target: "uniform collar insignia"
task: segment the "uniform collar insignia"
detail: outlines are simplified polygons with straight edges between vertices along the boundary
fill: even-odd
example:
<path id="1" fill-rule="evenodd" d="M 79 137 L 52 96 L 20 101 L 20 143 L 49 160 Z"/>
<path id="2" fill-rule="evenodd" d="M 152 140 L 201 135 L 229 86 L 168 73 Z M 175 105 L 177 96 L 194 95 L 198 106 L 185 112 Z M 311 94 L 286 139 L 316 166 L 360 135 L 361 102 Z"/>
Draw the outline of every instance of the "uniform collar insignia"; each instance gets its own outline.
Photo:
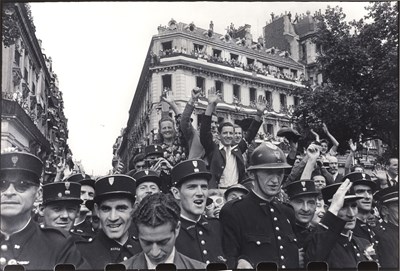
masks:
<path id="1" fill-rule="evenodd" d="M 113 185 L 114 181 L 114 177 L 109 177 L 108 180 L 109 184 L 112 185 Z"/>
<path id="2" fill-rule="evenodd" d="M 14 167 L 16 167 L 16 163 L 18 162 L 18 156 L 12 156 L 11 159 L 12 162 Z"/>

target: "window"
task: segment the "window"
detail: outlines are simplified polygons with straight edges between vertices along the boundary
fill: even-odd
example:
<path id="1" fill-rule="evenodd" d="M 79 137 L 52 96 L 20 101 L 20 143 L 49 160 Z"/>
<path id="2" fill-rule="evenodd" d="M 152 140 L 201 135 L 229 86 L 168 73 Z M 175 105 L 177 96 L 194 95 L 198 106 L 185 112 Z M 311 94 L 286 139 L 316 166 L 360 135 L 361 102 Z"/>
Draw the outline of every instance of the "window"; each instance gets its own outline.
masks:
<path id="1" fill-rule="evenodd" d="M 233 93 L 234 97 L 235 97 L 239 100 L 241 99 L 240 92 L 240 86 L 236 84 L 234 84 L 233 87 Z"/>
<path id="2" fill-rule="evenodd" d="M 239 56 L 235 54 L 231 53 L 230 56 L 231 56 L 231 60 L 238 60 Z"/>
<path id="3" fill-rule="evenodd" d="M 250 88 L 250 102 L 256 102 L 257 98 L 257 90 L 254 88 Z"/>
<path id="4" fill-rule="evenodd" d="M 300 101 L 299 97 L 295 96 L 294 97 L 294 105 L 295 107 L 299 105 Z"/>
<path id="5" fill-rule="evenodd" d="M 169 75 L 163 75 L 162 78 L 162 83 L 163 83 L 162 87 L 163 91 L 164 89 L 168 89 L 171 90 L 172 88 L 172 75 L 168 74 Z"/>
<path id="6" fill-rule="evenodd" d="M 307 57 L 307 55 L 306 44 L 304 43 L 302 44 L 301 45 L 301 59 L 305 61 L 306 61 Z"/>
<path id="7" fill-rule="evenodd" d="M 266 100 L 270 106 L 271 104 L 272 106 L 272 95 L 271 91 L 265 91 L 265 94 Z"/>
<path id="8" fill-rule="evenodd" d="M 27 84 L 28 82 L 28 71 L 25 67 L 24 72 L 24 79 Z"/>
<path id="9" fill-rule="evenodd" d="M 285 94 L 280 94 L 280 100 L 281 108 L 285 108 L 287 107 L 287 103 L 286 96 Z"/>
<path id="10" fill-rule="evenodd" d="M 273 124 L 267 124 L 267 133 L 271 135 L 274 135 L 274 129 Z"/>
<path id="11" fill-rule="evenodd" d="M 254 59 L 248 58 L 247 59 L 247 64 L 249 65 L 254 64 Z"/>
<path id="12" fill-rule="evenodd" d="M 221 93 L 222 95 L 223 98 L 223 82 L 219 81 L 215 81 L 215 89 Z"/>
<path id="13" fill-rule="evenodd" d="M 20 54 L 18 51 L 19 50 L 15 50 L 14 56 L 14 60 L 17 65 L 18 66 L 19 66 L 20 60 L 21 55 Z"/>
<path id="14" fill-rule="evenodd" d="M 35 85 L 36 84 L 32 83 L 32 94 L 34 94 L 35 96 L 36 92 Z"/>
<path id="15" fill-rule="evenodd" d="M 194 48 L 195 52 L 197 51 L 198 52 L 202 52 L 203 48 L 204 50 L 204 45 L 196 44 L 194 44 Z"/>
<path id="16" fill-rule="evenodd" d="M 172 48 L 172 41 L 170 41 L 162 43 L 162 50 L 164 51 L 173 49 Z"/>
<path id="17" fill-rule="evenodd" d="M 196 79 L 196 87 L 201 88 L 203 91 L 205 88 L 205 79 L 202 77 L 197 76 Z"/>
<path id="18" fill-rule="evenodd" d="M 217 49 L 213 49 L 213 56 L 216 57 L 221 57 L 221 55 L 222 51 Z"/>
<path id="19" fill-rule="evenodd" d="M 298 71 L 293 69 L 291 71 L 292 75 L 293 73 L 293 78 L 297 78 L 298 75 Z"/>

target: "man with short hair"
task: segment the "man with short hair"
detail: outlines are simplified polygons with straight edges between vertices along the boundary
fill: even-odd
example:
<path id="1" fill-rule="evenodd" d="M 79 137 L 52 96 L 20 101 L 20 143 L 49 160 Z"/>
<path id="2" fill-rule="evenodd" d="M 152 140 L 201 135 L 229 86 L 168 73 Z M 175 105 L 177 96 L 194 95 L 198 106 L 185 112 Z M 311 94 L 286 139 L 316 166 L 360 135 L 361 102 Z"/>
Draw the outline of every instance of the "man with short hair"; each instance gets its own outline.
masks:
<path id="1" fill-rule="evenodd" d="M 307 261 L 325 261 L 331 269 L 355 269 L 360 261 L 374 261 L 376 258 L 376 253 L 368 240 L 353 235 L 352 232 L 356 224 L 356 218 L 358 210 L 356 201 L 362 198 L 354 194 L 350 189 L 352 183 L 347 179 L 342 183 L 337 183 L 329 185 L 322 189 L 322 194 L 325 204 L 329 206 L 327 212 L 321 220 L 316 233 L 314 233 L 311 240 L 305 247 L 306 257 Z"/>
<path id="2" fill-rule="evenodd" d="M 68 231 L 71 229 L 78 214 L 82 201 L 80 197 L 81 187 L 80 183 L 66 182 L 59 182 L 55 183 L 50 183 L 42 186 L 43 200 L 39 212 L 42 217 L 43 215 L 43 226 L 50 228 L 56 228 Z"/>
<path id="3" fill-rule="evenodd" d="M 208 100 L 208 104 L 202 123 L 200 130 L 200 140 L 205 150 L 206 156 L 209 156 L 210 167 L 210 171 L 212 174 L 212 178 L 210 181 L 210 188 L 226 189 L 230 186 L 236 184 L 245 179 L 245 166 L 242 154 L 247 150 L 249 144 L 255 137 L 262 123 L 261 118 L 265 109 L 265 102 L 261 95 L 256 105 L 257 113 L 245 137 L 239 143 L 235 145 L 233 141 L 234 135 L 234 128 L 233 124 L 229 122 L 225 122 L 219 125 L 218 127 L 220 143 L 216 145 L 213 141 L 213 137 L 211 131 L 211 116 L 216 108 L 218 103 L 222 102 L 221 96 L 215 91 L 215 87 L 209 90 Z"/>
<path id="4" fill-rule="evenodd" d="M 207 218 L 203 215 L 205 210 L 206 202 L 208 195 L 208 184 L 212 174 L 206 168 L 205 162 L 197 159 L 184 161 L 176 165 L 172 170 L 171 175 L 173 183 L 171 190 L 172 194 L 179 202 L 181 210 L 180 218 L 181 224 L 180 233 L 176 241 L 176 248 L 183 254 L 191 258 L 207 264 L 213 262 L 225 262 L 223 255 L 221 243 L 220 224 L 218 220 L 214 218 Z"/>
<path id="5" fill-rule="evenodd" d="M 77 249 L 72 238 L 64 232 L 53 228 L 41 228 L 32 220 L 31 213 L 35 200 L 39 195 L 39 190 L 40 180 L 43 169 L 43 164 L 39 158 L 31 154 L 22 152 L 1 153 L 0 180 L 1 200 L 0 225 L 1 223 L 0 242 L 1 251 L 0 258 L 0 268 L 4 269 L 5 265 L 22 265 L 27 270 L 52 270 L 58 264 L 74 264 L 77 269 L 84 269 L 89 267 Z"/>
<path id="6" fill-rule="evenodd" d="M 286 161 L 285 155 L 281 149 L 269 142 L 256 147 L 251 156 L 251 166 L 247 169 L 253 176 L 253 188 L 251 192 L 240 199 L 230 201 L 225 204 L 220 213 L 220 219 L 222 227 L 222 236 L 224 252 L 227 258 L 227 263 L 229 268 L 239 269 L 244 268 L 255 268 L 259 262 L 276 262 L 279 268 L 299 268 L 299 255 L 295 232 L 295 218 L 293 209 L 277 200 L 277 196 L 281 193 L 281 187 L 284 176 L 284 168 L 292 168 Z"/>
<path id="7" fill-rule="evenodd" d="M 233 145 L 240 144 L 238 143 L 242 140 L 243 136 L 243 131 L 242 127 L 238 126 L 240 125 L 234 124 L 234 130 Z"/>
<path id="8" fill-rule="evenodd" d="M 329 166 L 328 170 L 331 175 L 332 173 L 333 178 L 335 183 L 343 181 L 342 180 L 343 176 L 340 172 L 339 174 L 338 161 L 338 159 L 334 156 L 328 156 L 327 159 Z"/>
<path id="9" fill-rule="evenodd" d="M 377 184 L 379 185 L 379 189 L 387 188 L 388 187 L 395 186 L 399 184 L 398 177 L 398 158 L 392 157 L 387 160 L 386 165 L 386 170 L 376 170 L 373 172 L 373 176 L 377 178 Z"/>
<path id="10" fill-rule="evenodd" d="M 141 251 L 141 249 L 137 241 L 130 236 L 128 231 L 131 225 L 134 208 L 136 184 L 133 178 L 126 175 L 119 174 L 102 177 L 96 181 L 95 186 L 94 208 L 99 216 L 101 227 L 94 238 L 87 241 L 77 241 L 78 248 L 87 260 L 93 269 L 103 269 L 108 263 L 118 263 L 124 261 Z"/>
<path id="11" fill-rule="evenodd" d="M 127 269 L 156 269 L 158 264 L 173 263 L 177 269 L 184 269 L 188 270 L 195 269 L 205 269 L 205 264 L 190 258 L 180 253 L 175 247 L 175 243 L 180 231 L 180 207 L 174 198 L 170 195 L 166 195 L 161 193 L 157 193 L 148 196 L 142 200 L 134 214 L 134 218 L 140 244 L 143 251 L 123 262 Z"/>

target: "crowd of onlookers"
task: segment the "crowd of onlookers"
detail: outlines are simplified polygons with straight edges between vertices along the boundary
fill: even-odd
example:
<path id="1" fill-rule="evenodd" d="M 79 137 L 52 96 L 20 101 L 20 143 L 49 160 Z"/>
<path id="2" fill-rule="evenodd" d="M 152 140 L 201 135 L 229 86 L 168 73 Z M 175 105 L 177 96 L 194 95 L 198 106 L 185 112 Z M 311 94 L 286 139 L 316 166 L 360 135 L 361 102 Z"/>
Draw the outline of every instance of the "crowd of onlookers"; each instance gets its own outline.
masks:
<path id="1" fill-rule="evenodd" d="M 155 269 L 158 264 L 173 263 L 179 269 L 205 269 L 207 264 L 216 263 L 225 264 L 228 269 L 255 269 L 260 262 L 273 262 L 281 269 L 305 269 L 309 261 L 324 261 L 333 269 L 356 269 L 359 262 L 368 261 L 382 268 L 398 269 L 398 157 L 391 157 L 384 168 L 376 168 L 370 175 L 356 161 L 357 145 L 350 139 L 348 143 L 349 152 L 344 168 L 339 168 L 337 153 L 339 143 L 325 124 L 321 123 L 323 135 L 310 130 L 312 136 L 303 151 L 299 149 L 300 132 L 290 127 L 282 127 L 276 134 L 286 145 L 286 153 L 271 139 L 255 140 L 266 113 L 265 97 L 260 96 L 253 106 L 257 110 L 250 123 L 235 124 L 228 121 L 219 122 L 215 112 L 223 97 L 214 87 L 209 90 L 207 107 L 199 122 L 199 127 L 193 127 L 191 117 L 202 91 L 195 87 L 183 111 L 179 110 L 170 91 L 163 94 L 161 99 L 175 114 L 171 117 L 168 110 L 162 112 L 157 140 L 143 149 L 128 165 L 116 164 L 112 174 L 95 178 L 82 172 L 62 176 L 61 167 L 54 182 L 45 184 L 41 180 L 44 165 L 39 158 L 31 154 L 20 152 L 1 153 L 1 266 L 19 264 L 30 270 L 49 270 L 58 263 L 69 263 L 82 270 L 103 269 L 108 263 L 123 263 L 127 269 Z M 34 212 L 35 201 L 38 205 Z"/>

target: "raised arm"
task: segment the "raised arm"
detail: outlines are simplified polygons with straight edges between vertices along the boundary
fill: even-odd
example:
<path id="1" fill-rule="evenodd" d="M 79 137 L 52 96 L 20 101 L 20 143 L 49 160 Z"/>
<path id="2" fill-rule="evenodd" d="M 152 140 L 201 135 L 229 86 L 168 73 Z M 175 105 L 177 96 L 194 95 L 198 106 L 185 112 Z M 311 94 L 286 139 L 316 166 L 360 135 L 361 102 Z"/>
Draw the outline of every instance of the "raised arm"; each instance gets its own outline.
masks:
<path id="1" fill-rule="evenodd" d="M 328 136 L 331 141 L 333 145 L 330 151 L 331 152 L 336 153 L 337 149 L 339 145 L 339 143 L 333 136 L 329 131 L 325 123 L 323 123 L 322 126 L 323 130 L 327 136 Z"/>
<path id="2" fill-rule="evenodd" d="M 200 141 L 204 148 L 207 155 L 213 151 L 214 147 L 213 136 L 211 130 L 211 118 L 212 114 L 216 108 L 217 104 L 222 101 L 221 96 L 221 94 L 214 89 L 216 88 L 211 88 L 208 92 L 208 105 L 205 112 L 205 116 L 203 117 L 201 126 L 200 131 Z"/>
<path id="3" fill-rule="evenodd" d="M 180 126 L 181 131 L 184 137 L 187 141 L 191 140 L 193 136 L 193 132 L 194 128 L 192 124 L 191 123 L 190 118 L 193 112 L 195 107 L 195 103 L 196 103 L 200 95 L 201 91 L 201 89 L 196 87 L 192 90 L 191 95 L 192 93 L 191 97 L 186 105 L 182 114 Z"/>
<path id="4" fill-rule="evenodd" d="M 308 147 L 307 150 L 307 154 L 308 158 L 307 162 L 300 179 L 303 180 L 311 180 L 311 176 L 313 171 L 314 171 L 317 160 L 320 154 L 320 149 L 321 147 L 315 144 L 311 143 Z"/>
<path id="5" fill-rule="evenodd" d="M 253 120 L 247 132 L 245 137 L 239 143 L 239 147 L 243 154 L 246 150 L 247 150 L 248 146 L 253 140 L 257 134 L 258 131 L 262 123 L 261 119 L 265 109 L 266 109 L 266 98 L 261 95 L 260 95 L 256 104 L 255 103 L 255 107 L 257 111 L 256 115 Z"/>

